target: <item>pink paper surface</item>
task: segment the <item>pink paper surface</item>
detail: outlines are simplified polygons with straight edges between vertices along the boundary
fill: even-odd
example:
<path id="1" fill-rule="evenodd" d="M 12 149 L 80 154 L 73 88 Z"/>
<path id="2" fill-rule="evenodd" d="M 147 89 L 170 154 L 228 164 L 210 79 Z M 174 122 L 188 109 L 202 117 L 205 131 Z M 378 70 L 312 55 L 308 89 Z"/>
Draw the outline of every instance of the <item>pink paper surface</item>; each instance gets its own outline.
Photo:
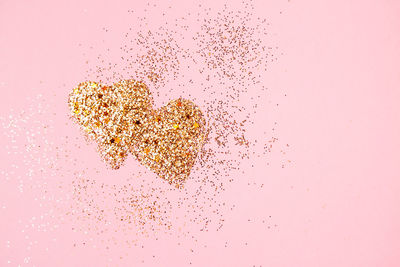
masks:
<path id="1" fill-rule="evenodd" d="M 206 8 L 215 14 L 226 6 L 231 11 L 243 10 L 245 4 L 238 1 L 167 1 L 153 2 L 123 1 L 13 1 L 1 0 L 0 5 L 0 89 L 2 93 L 0 109 L 2 122 L 0 194 L 0 266 L 400 266 L 400 107 L 400 1 L 296 1 L 254 1 L 254 17 L 268 20 L 266 40 L 275 52 L 266 71 L 260 71 L 265 91 L 251 90 L 237 101 L 251 109 L 255 97 L 259 101 L 246 132 L 247 138 L 258 141 L 250 146 L 250 156 L 225 177 L 219 176 L 218 181 L 224 184 L 224 190 L 214 196 L 210 190 L 202 192 L 196 200 L 186 199 L 188 205 L 168 210 L 173 230 L 130 226 L 117 216 L 123 214 L 119 200 L 130 194 L 144 194 L 154 186 L 163 200 L 174 203 L 198 190 L 200 185 L 189 178 L 185 191 L 174 190 L 130 157 L 123 168 L 116 171 L 108 170 L 101 160 L 93 143 L 86 142 L 78 128 L 68 117 L 67 98 L 73 87 L 89 77 L 94 78 L 95 67 L 108 67 L 108 61 L 119 64 L 110 71 L 116 71 L 118 77 L 128 78 L 119 49 L 132 38 L 124 34 L 165 26 L 179 28 L 181 21 L 174 20 L 186 16 L 188 26 L 196 28 L 195 15 Z M 197 100 L 212 99 L 199 82 L 191 84 L 179 78 L 161 88 L 153 89 L 156 105 L 160 107 L 172 99 L 182 96 Z M 99 212 L 104 206 L 108 217 L 94 218 L 91 209 Z M 209 219 L 208 229 L 204 230 L 193 218 Z M 147 16 L 148 25 L 138 20 L 138 16 Z M 202 81 L 203 75 L 193 74 L 193 80 Z M 201 177 L 202 171 L 198 168 L 192 174 Z M 138 191 L 123 190 L 129 184 Z M 269 153 L 261 153 L 272 143 Z M 110 83 L 112 74 L 104 74 Z"/>

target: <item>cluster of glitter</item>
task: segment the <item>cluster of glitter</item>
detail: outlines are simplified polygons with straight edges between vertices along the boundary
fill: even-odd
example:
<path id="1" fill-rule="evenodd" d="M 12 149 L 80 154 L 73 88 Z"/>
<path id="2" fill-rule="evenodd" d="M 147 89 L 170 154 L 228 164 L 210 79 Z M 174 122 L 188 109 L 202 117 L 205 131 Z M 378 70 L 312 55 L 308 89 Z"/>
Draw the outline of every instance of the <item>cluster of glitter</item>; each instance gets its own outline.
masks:
<path id="1" fill-rule="evenodd" d="M 252 160 L 257 153 L 268 154 L 269 150 L 259 151 L 264 145 L 273 146 L 265 141 L 271 134 L 275 136 L 276 121 L 270 133 L 263 132 L 263 137 L 253 140 L 248 130 L 255 127 L 254 117 L 259 105 L 266 106 L 271 105 L 271 99 L 265 99 L 268 81 L 264 81 L 261 75 L 273 61 L 277 60 L 274 41 L 266 37 L 271 35 L 267 20 L 255 16 L 253 3 L 244 0 L 242 9 L 234 11 L 226 5 L 218 11 L 199 5 L 198 13 L 190 13 L 172 21 L 166 20 L 164 25 L 160 26 L 149 20 L 151 16 L 147 11 L 138 13 L 136 27 L 128 29 L 125 42 L 118 47 L 118 52 L 109 49 L 97 55 L 98 62 L 89 64 L 86 79 L 104 81 L 108 83 L 128 77 L 135 77 L 143 81 L 154 89 L 153 93 L 162 98 L 169 99 L 171 94 L 190 98 L 201 106 L 207 121 L 207 133 L 203 148 L 199 152 L 197 163 L 192 167 L 190 185 L 179 191 L 178 199 L 171 207 L 169 203 L 162 206 L 161 216 L 169 219 L 173 218 L 173 225 L 184 224 L 188 221 L 198 224 L 202 231 L 207 231 L 213 228 L 220 229 L 224 223 L 224 214 L 233 208 L 222 196 L 226 189 L 235 182 L 242 181 L 243 175 L 242 165 L 247 160 Z M 161 191 L 158 184 L 150 186 L 148 178 L 145 183 L 147 187 L 155 188 L 150 194 L 170 200 L 170 192 Z M 271 113 L 263 122 L 263 126 L 257 125 L 257 129 L 269 125 L 275 116 Z M 175 213 L 185 207 L 185 216 L 177 218 Z M 195 95 L 191 88 L 201 88 L 201 95 Z M 162 16 L 169 15 L 163 10 Z M 193 184 L 196 189 L 191 191 Z M 127 11 L 132 14 L 137 11 Z M 121 209 L 121 215 L 126 211 Z"/>
<path id="2" fill-rule="evenodd" d="M 264 19 L 257 19 L 246 4 L 241 10 L 233 11 L 226 8 L 216 14 L 208 7 L 184 16 L 158 27 L 147 11 L 137 10 L 142 18 L 130 31 L 124 42 L 116 48 L 122 50 L 124 58 L 111 56 L 112 45 L 98 55 L 98 62 L 93 58 L 87 58 L 88 75 L 81 80 L 92 80 L 100 83 L 87 82 L 78 86 L 70 96 L 70 106 L 72 115 L 90 139 L 96 141 L 103 157 L 114 168 L 119 168 L 130 152 L 155 172 L 176 174 L 182 165 L 176 160 L 183 157 L 186 169 L 191 169 L 190 182 L 183 188 L 178 189 L 156 179 L 148 179 L 151 171 L 135 168 L 123 168 L 119 171 L 106 171 L 101 164 L 97 165 L 87 155 L 92 155 L 80 135 L 71 135 L 73 120 L 65 120 L 65 113 L 54 108 L 54 103 L 65 105 L 65 95 L 57 93 L 34 99 L 26 104 L 21 113 L 11 111 L 10 116 L 0 116 L 4 145 L 8 155 L 1 173 L 0 185 L 23 202 L 31 201 L 30 209 L 16 210 L 10 218 L 5 212 L 5 220 L 21 217 L 17 222 L 13 221 L 16 234 L 13 238 L 21 249 L 26 245 L 25 255 L 37 249 L 37 241 L 50 247 L 48 256 L 54 253 L 46 240 L 60 242 L 59 233 L 74 236 L 72 251 L 82 247 L 115 248 L 124 259 L 140 259 L 143 249 L 149 250 L 146 238 L 177 240 L 179 245 L 188 238 L 194 250 L 212 248 L 225 243 L 225 248 L 235 242 L 231 239 L 203 242 L 205 232 L 212 236 L 233 216 L 225 216 L 240 206 L 250 207 L 259 195 L 266 195 L 263 176 L 258 181 L 250 170 L 246 172 L 245 165 L 252 166 L 259 156 L 265 167 L 265 180 L 274 179 L 267 168 L 284 168 L 288 163 L 289 145 L 282 141 L 276 119 L 282 116 L 277 113 L 280 93 L 266 88 L 269 84 L 259 76 L 275 58 L 273 45 L 259 39 L 266 35 L 262 28 L 266 24 Z M 146 85 L 153 89 L 153 95 L 171 99 L 170 93 L 190 99 L 200 105 L 207 122 L 207 133 L 203 142 L 185 142 L 183 129 L 203 134 L 204 121 L 194 107 L 189 120 L 183 110 L 194 106 L 188 101 L 177 99 L 159 110 L 153 110 L 152 99 Z M 248 228 L 254 227 L 258 219 L 269 229 L 277 227 L 264 210 L 255 209 L 241 219 L 247 219 Z M 177 146 L 186 146 L 193 157 L 188 159 L 182 149 L 173 154 L 171 150 L 161 151 L 169 145 L 158 143 L 161 139 L 153 130 L 171 140 L 176 137 L 182 143 L 172 142 Z M 260 114 L 257 104 L 269 112 L 257 124 L 254 114 Z M 11 198 L 5 198 L 0 207 L 5 210 L 13 206 Z M 205 143 L 193 165 L 194 155 L 201 143 Z M 182 48 L 188 40 L 195 41 L 188 51 Z M 198 20 L 199 28 L 195 28 L 187 20 Z M 236 191 L 252 198 L 235 198 Z M 145 82 L 123 81 L 132 77 Z M 109 84 L 122 80 L 111 86 L 103 86 L 98 83 Z M 157 123 L 157 114 L 164 119 Z M 153 129 L 149 126 L 150 120 L 154 120 Z M 203 88 L 193 93 L 191 88 Z M 63 87 L 56 92 L 72 89 Z M 103 42 L 114 40 L 108 36 Z M 44 237 L 37 240 L 38 232 Z M 198 127 L 194 123 L 199 115 Z M 179 36 L 186 33 L 185 40 Z M 162 10 L 172 14 L 173 10 Z M 115 57 L 115 62 L 107 61 Z"/>
<path id="3" fill-rule="evenodd" d="M 119 168 L 130 151 L 143 164 L 170 183 L 180 187 L 189 175 L 198 153 L 204 142 L 206 135 L 205 127 L 206 123 L 201 110 L 190 101 L 182 98 L 170 101 L 166 106 L 157 110 L 153 110 L 153 101 L 150 91 L 144 83 L 133 80 L 123 80 L 111 86 L 103 86 L 94 82 L 85 82 L 78 85 L 69 96 L 69 104 L 72 115 L 82 127 L 89 137 L 97 142 L 103 158 L 114 169 Z"/>

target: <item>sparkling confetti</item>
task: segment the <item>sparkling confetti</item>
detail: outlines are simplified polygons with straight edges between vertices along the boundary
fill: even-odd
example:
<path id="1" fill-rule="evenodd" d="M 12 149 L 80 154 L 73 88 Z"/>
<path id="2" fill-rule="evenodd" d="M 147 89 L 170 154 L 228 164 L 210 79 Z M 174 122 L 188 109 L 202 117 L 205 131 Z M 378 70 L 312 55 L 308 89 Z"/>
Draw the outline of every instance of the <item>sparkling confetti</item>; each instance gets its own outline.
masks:
<path id="1" fill-rule="evenodd" d="M 108 44 L 103 51 L 94 43 L 95 58 L 88 58 L 89 47 L 84 51 L 88 66 L 85 81 L 74 88 L 65 85 L 55 101 L 50 95 L 33 101 L 41 106 L 26 105 L 24 113 L 2 120 L 8 154 L 24 157 L 3 171 L 4 183 L 9 185 L 18 169 L 27 172 L 16 180 L 16 191 L 22 196 L 32 196 L 39 209 L 21 220 L 18 230 L 25 235 L 39 232 L 60 243 L 58 230 L 73 236 L 72 250 L 90 246 L 109 250 L 114 246 L 121 250 L 126 249 L 127 254 L 121 256 L 140 261 L 140 251 L 151 236 L 156 240 L 173 237 L 180 242 L 185 240 L 194 247 L 192 252 L 211 244 L 198 242 L 203 234 L 214 236 L 216 231 L 224 230 L 225 222 L 240 203 L 229 195 L 238 192 L 263 194 L 263 184 L 252 180 L 251 172 L 246 172 L 245 165 L 250 165 L 259 157 L 265 166 L 273 165 L 272 154 L 280 150 L 281 158 L 275 159 L 279 167 L 289 164 L 286 155 L 289 146 L 279 147 L 282 142 L 278 137 L 278 126 L 270 109 L 260 125 L 254 119 L 259 107 L 271 107 L 276 99 L 269 95 L 261 74 L 276 57 L 274 47 L 259 38 L 265 35 L 265 21 L 256 18 L 247 5 L 241 12 L 233 11 L 226 7 L 216 13 L 206 8 L 158 26 L 147 19 L 151 17 L 147 10 L 116 48 Z M 107 164 L 92 159 L 93 152 L 74 128 L 79 128 L 67 118 L 65 110 L 54 110 L 54 104 L 64 107 L 67 93 L 69 114 L 90 142 L 97 144 L 101 156 Z M 271 219 L 262 218 L 267 229 L 278 227 Z M 250 135 L 254 128 L 261 128 L 258 137 Z M 134 158 L 147 169 L 135 164 L 129 157 Z M 114 58 L 114 48 L 123 55 Z M 175 186 L 170 185 L 161 179 L 148 179 L 159 176 Z M 197 21 L 197 26 L 193 26 L 188 20 Z M 35 248 L 28 240 L 25 246 Z M 105 35 L 104 43 L 112 39 Z M 52 253 L 50 245 L 45 251 Z M 257 217 L 251 223 L 262 220 Z"/>

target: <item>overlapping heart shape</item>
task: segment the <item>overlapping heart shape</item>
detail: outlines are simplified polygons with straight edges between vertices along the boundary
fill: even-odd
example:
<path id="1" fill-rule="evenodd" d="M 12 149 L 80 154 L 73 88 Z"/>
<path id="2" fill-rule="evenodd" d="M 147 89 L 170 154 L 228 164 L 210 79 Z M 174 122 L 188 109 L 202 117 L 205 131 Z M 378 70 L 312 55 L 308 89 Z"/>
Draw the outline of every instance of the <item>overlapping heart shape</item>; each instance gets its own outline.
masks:
<path id="1" fill-rule="evenodd" d="M 199 152 L 202 147 L 206 137 L 206 122 L 200 109 L 192 102 L 182 98 L 170 101 L 167 105 L 159 109 L 154 109 L 152 96 L 148 88 L 144 83 L 133 80 L 124 80 L 110 86 L 106 86 L 93 82 L 85 82 L 78 85 L 69 96 L 69 104 L 72 115 L 85 131 L 90 138 L 96 141 L 103 158 L 114 169 L 119 168 L 130 152 L 144 165 L 172 184 L 180 187 L 188 176 Z"/>

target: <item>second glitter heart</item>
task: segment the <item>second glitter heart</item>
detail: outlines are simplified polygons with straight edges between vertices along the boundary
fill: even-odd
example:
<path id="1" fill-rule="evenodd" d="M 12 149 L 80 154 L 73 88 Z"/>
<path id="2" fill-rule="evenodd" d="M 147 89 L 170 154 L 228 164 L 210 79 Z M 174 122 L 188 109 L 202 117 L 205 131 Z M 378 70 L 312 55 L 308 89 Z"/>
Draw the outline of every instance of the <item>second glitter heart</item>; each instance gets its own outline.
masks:
<path id="1" fill-rule="evenodd" d="M 83 129 L 90 139 L 96 141 L 103 159 L 114 169 L 119 168 L 129 154 L 133 154 L 141 163 L 172 184 L 180 187 L 189 175 L 192 168 L 206 138 L 206 122 L 200 109 L 191 101 L 184 99 L 172 100 L 165 106 L 157 110 L 153 108 L 153 100 L 149 89 L 144 83 L 133 80 L 124 80 L 110 86 L 106 86 L 93 82 L 85 82 L 78 85 L 69 96 L 69 104 L 72 116 Z"/>

